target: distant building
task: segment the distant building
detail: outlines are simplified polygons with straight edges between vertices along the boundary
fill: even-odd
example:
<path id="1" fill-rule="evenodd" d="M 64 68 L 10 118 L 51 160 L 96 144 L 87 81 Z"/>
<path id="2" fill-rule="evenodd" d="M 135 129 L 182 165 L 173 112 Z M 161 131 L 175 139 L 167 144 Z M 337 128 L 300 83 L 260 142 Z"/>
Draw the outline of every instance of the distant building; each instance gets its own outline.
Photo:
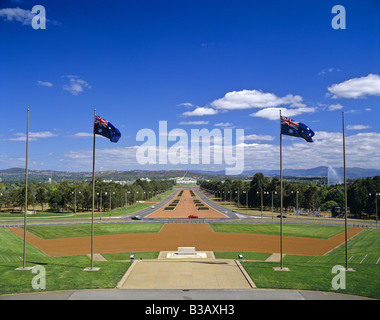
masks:
<path id="1" fill-rule="evenodd" d="M 198 182 L 192 178 L 188 177 L 180 177 L 182 178 L 177 178 L 176 181 L 177 184 L 195 184 Z"/>
<path id="2" fill-rule="evenodd" d="M 334 217 L 343 218 L 345 213 L 345 207 L 342 207 L 336 206 L 331 208 L 332 217 Z M 347 211 L 349 213 L 350 213 L 350 209 L 348 206 Z"/>

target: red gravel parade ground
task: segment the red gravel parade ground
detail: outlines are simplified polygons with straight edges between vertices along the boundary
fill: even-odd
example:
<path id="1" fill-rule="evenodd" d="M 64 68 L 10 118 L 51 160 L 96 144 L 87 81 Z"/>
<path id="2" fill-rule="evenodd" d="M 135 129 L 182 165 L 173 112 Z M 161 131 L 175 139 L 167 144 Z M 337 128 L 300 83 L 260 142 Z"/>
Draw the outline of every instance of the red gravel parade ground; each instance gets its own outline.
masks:
<path id="1" fill-rule="evenodd" d="M 94 236 L 94 253 L 136 252 L 157 251 L 173 251 L 180 247 L 194 247 L 198 250 L 211 251 L 232 251 L 276 253 L 280 252 L 280 237 L 271 235 L 214 232 L 208 223 L 166 223 L 158 233 L 143 233 L 104 235 Z M 91 249 L 91 241 L 90 236 L 86 237 L 51 239 L 42 239 L 28 232 L 26 241 L 50 256 L 64 256 L 90 254 Z M 324 255 L 344 242 L 344 232 L 328 239 L 305 238 L 299 237 L 289 237 L 284 235 L 283 239 L 284 253 L 289 254 L 317 256 Z M 201 218 L 227 218 L 223 214 L 211 208 L 207 210 L 197 210 L 192 200 L 189 190 L 184 190 L 175 210 L 167 211 L 162 208 L 150 214 L 148 218 L 184 218 L 192 214 L 197 215 Z M 353 227 L 348 230 L 348 237 L 350 238 L 362 231 L 364 228 Z M 14 233 L 23 238 L 23 228 L 8 228 Z"/>
<path id="2" fill-rule="evenodd" d="M 103 253 L 132 252 L 163 251 L 175 251 L 179 247 L 196 247 L 197 251 L 231 251 L 254 252 L 276 253 L 280 252 L 280 240 L 279 236 L 253 234 L 225 233 L 214 232 L 207 223 L 168 223 L 157 233 L 124 234 L 112 235 L 103 235 L 94 237 L 94 253 Z M 42 239 L 28 232 L 27 237 L 28 242 L 50 256 L 64 256 L 90 254 L 91 249 L 91 241 L 90 237 L 81 237 L 57 239 Z M 344 242 L 344 232 L 329 239 L 319 239 L 283 236 L 284 253 L 288 254 L 305 255 L 322 255 L 337 247 Z M 354 227 L 348 230 L 348 237 L 350 238 L 363 230 L 363 228 Z M 8 228 L 13 232 L 23 238 L 23 228 Z"/>

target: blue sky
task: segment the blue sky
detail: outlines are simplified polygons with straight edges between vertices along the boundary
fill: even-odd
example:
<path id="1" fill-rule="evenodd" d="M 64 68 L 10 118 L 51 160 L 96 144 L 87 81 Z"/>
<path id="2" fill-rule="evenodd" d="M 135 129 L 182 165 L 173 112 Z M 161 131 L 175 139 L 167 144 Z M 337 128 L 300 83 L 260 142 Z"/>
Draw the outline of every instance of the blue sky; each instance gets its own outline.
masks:
<path id="1" fill-rule="evenodd" d="M 122 136 L 117 145 L 97 136 L 97 170 L 163 169 L 180 168 L 187 169 L 222 170 L 225 164 L 140 165 L 134 152 L 143 143 L 136 140 L 137 131 L 146 128 L 154 130 L 158 138 L 159 121 L 167 121 L 168 130 L 179 128 L 188 132 L 192 129 L 245 129 L 244 164 L 246 169 L 277 169 L 279 165 L 279 121 L 274 117 L 282 107 L 283 114 L 308 125 L 315 131 L 315 142 L 311 144 L 292 137 L 284 137 L 284 165 L 288 168 L 311 168 L 321 165 L 342 166 L 341 140 L 342 122 L 341 110 L 345 111 L 347 146 L 347 165 L 380 169 L 380 3 L 376 0 L 352 1 L 213 1 L 209 0 L 153 1 L 83 1 L 1 0 L 0 5 L 0 33 L 1 37 L 0 64 L 0 106 L 3 123 L 0 130 L 0 169 L 24 166 L 25 150 L 26 109 L 30 107 L 29 169 L 92 171 L 92 130 L 93 110 L 120 129 Z M 46 29 L 34 30 L 31 25 L 31 11 L 34 5 L 43 5 L 46 10 Z M 333 29 L 331 22 L 335 15 L 331 11 L 336 4 L 344 6 L 346 13 L 346 29 Z"/>

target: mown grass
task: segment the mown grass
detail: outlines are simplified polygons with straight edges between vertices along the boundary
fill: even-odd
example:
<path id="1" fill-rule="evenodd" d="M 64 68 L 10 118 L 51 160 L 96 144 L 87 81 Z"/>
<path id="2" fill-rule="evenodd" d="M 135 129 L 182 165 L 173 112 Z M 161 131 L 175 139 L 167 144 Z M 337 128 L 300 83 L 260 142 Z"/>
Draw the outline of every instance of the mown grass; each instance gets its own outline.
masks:
<path id="1" fill-rule="evenodd" d="M 327 239 L 340 233 L 344 231 L 344 226 L 318 225 L 289 224 L 288 224 L 283 224 L 283 236 L 307 237 L 314 238 Z M 245 233 L 257 234 L 278 235 L 280 234 L 280 226 L 278 223 L 274 224 L 254 223 L 210 223 L 210 225 L 215 232 L 222 232 Z"/>
<path id="2" fill-rule="evenodd" d="M 94 262 L 94 267 L 102 267 L 98 272 L 84 272 L 83 269 L 90 266 L 90 259 L 86 256 L 58 257 L 50 257 L 40 251 L 27 243 L 26 258 L 26 266 L 33 267 L 37 265 L 43 266 L 46 271 L 46 290 L 35 290 L 32 286 L 32 280 L 37 274 L 30 271 L 17 271 L 16 268 L 23 266 L 23 240 L 6 229 L 0 227 L 0 294 L 4 294 L 61 290 L 72 289 L 87 289 L 114 288 L 123 275 L 130 266 L 129 262 L 124 263 L 112 262 Z"/>
<path id="3" fill-rule="evenodd" d="M 35 226 L 28 226 L 27 230 L 41 238 L 46 239 L 66 238 L 71 237 L 76 237 L 91 236 L 91 224 L 70 224 L 68 225 L 57 225 Z M 121 234 L 132 233 L 159 232 L 163 225 L 162 223 L 110 223 L 108 224 L 94 224 L 94 235 L 100 235 Z"/>
<path id="4" fill-rule="evenodd" d="M 380 230 L 371 229 L 367 229 L 356 236 L 348 242 L 348 257 L 353 257 L 357 256 L 360 258 L 356 260 L 351 259 L 347 267 L 354 268 L 355 272 L 346 272 L 346 289 L 333 290 L 332 285 L 332 280 L 337 274 L 332 272 L 333 267 L 339 265 L 345 267 L 345 246 L 342 245 L 325 256 L 312 257 L 306 256 L 286 255 L 283 260 L 283 266 L 289 268 L 290 272 L 282 272 L 274 271 L 272 267 L 280 267 L 279 263 L 274 263 L 251 261 L 243 261 L 242 264 L 258 288 L 290 289 L 326 291 L 363 296 L 380 299 Z M 362 259 L 367 255 L 366 260 Z"/>
<path id="5" fill-rule="evenodd" d="M 214 255 L 216 259 L 238 259 L 238 254 L 242 254 L 244 260 L 255 260 L 264 261 L 272 254 L 268 253 L 246 252 L 214 252 Z"/>
<path id="6" fill-rule="evenodd" d="M 326 291 L 365 296 L 380 299 L 380 230 L 368 229 L 353 237 L 348 243 L 349 265 L 355 272 L 346 272 L 346 289 L 340 289 L 336 291 L 332 289 L 332 278 L 337 275 L 332 272 L 332 268 L 337 265 L 345 266 L 345 249 L 343 245 L 324 256 L 308 256 L 286 255 L 283 261 L 285 267 L 290 268 L 289 272 L 275 272 L 272 267 L 278 267 L 280 263 L 270 263 L 264 261 L 272 253 L 236 252 L 214 252 L 216 258 L 231 259 L 237 259 L 237 254 L 243 254 L 243 260 L 242 264 L 258 288 L 269 288 Z M 94 262 L 94 266 L 102 268 L 97 272 L 84 272 L 83 269 L 90 266 L 90 259 L 86 256 L 60 257 L 49 257 L 27 243 L 27 266 L 42 265 L 46 270 L 46 287 L 44 291 L 86 289 L 114 288 L 123 275 L 130 266 L 130 262 L 118 262 L 118 260 L 129 260 L 131 253 L 135 254 L 135 259 L 154 259 L 158 257 L 158 252 L 147 252 L 141 253 L 131 252 L 102 254 L 109 261 L 103 262 Z M 43 291 L 32 289 L 31 282 L 35 275 L 30 271 L 16 271 L 15 268 L 22 266 L 23 246 L 23 240 L 6 229 L 0 227 L 0 294 Z M 116 225 L 112 224 L 103 225 L 106 230 L 98 230 L 98 232 L 127 232 L 130 226 L 136 227 L 146 223 Z M 53 236 L 68 236 L 74 230 L 66 229 L 60 230 L 55 228 L 64 226 L 51 226 L 39 229 L 40 235 L 44 232 Z M 298 237 L 310 233 L 310 227 L 326 228 L 331 226 L 314 226 L 298 225 L 293 231 Z M 324 236 L 340 232 L 329 230 L 319 230 L 318 234 Z M 88 235 L 88 229 L 79 229 L 74 233 Z M 227 225 L 227 230 L 237 230 Z M 156 227 L 161 228 L 161 224 L 152 224 Z M 86 227 L 86 225 L 78 225 L 75 227 Z M 263 230 L 268 233 L 274 230 Z M 47 230 L 52 227 L 52 231 Z"/>
<path id="7" fill-rule="evenodd" d="M 99 218 L 104 217 L 104 218 L 117 216 L 124 215 L 131 215 L 134 213 L 149 207 L 163 200 L 175 191 L 170 190 L 149 199 L 145 202 L 134 203 L 125 207 L 116 208 L 111 211 L 106 211 L 100 212 L 95 209 L 94 216 L 95 218 Z M 62 212 L 38 211 L 35 214 L 27 216 L 28 220 L 32 221 L 35 219 L 47 218 L 50 219 L 75 219 L 88 218 L 92 216 L 92 211 L 84 212 L 78 211 L 75 215 L 73 211 Z M 21 213 L 0 212 L 0 219 L 9 220 L 23 220 L 25 216 Z"/>
<path id="8" fill-rule="evenodd" d="M 151 252 L 130 252 L 116 253 L 102 254 L 102 256 L 106 258 L 109 261 L 122 261 L 129 260 L 131 255 L 134 254 L 135 256 L 135 260 L 142 259 L 157 259 L 159 255 L 159 252 L 155 251 Z"/>

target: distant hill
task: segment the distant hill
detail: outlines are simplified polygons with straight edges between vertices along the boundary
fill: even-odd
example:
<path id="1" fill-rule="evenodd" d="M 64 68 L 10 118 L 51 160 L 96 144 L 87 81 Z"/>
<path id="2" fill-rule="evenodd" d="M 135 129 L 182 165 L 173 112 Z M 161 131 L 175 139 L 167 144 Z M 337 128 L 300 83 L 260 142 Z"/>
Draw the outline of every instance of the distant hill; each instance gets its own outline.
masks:
<path id="1" fill-rule="evenodd" d="M 289 177 L 328 177 L 328 166 L 321 166 L 316 168 L 306 169 L 283 169 L 283 175 Z M 367 169 L 356 167 L 346 168 L 346 174 L 348 178 L 357 178 L 372 177 L 380 174 L 380 169 Z M 258 172 L 262 172 L 266 176 L 279 176 L 280 174 L 279 170 L 264 170 L 260 171 L 258 170 L 256 171 L 248 171 L 244 172 L 244 175 L 252 175 Z M 334 168 L 337 173 L 340 177 L 344 177 L 344 170 L 343 166 L 338 168 Z"/>
<path id="2" fill-rule="evenodd" d="M 207 179 L 215 177 L 215 174 L 211 174 L 199 172 L 191 172 L 179 170 L 161 170 L 157 171 L 147 170 L 138 170 L 124 171 L 111 170 L 107 171 L 96 171 L 96 177 L 100 177 L 106 180 L 121 181 L 135 180 L 140 178 L 159 179 L 169 179 L 182 177 L 186 174 L 191 177 L 196 179 L 201 178 Z M 59 181 L 63 179 L 66 179 L 70 181 L 83 181 L 92 179 L 92 172 L 71 172 L 47 170 L 28 170 L 28 178 L 34 181 L 42 181 L 47 182 L 49 178 L 53 181 Z M 0 170 L 0 178 L 5 182 L 21 181 L 25 179 L 25 169 L 21 168 L 9 168 L 11 169 Z"/>
<path id="3" fill-rule="evenodd" d="M 96 176 L 108 180 L 118 181 L 119 180 L 135 180 L 139 178 L 160 179 L 168 179 L 180 177 L 185 175 L 197 179 L 225 179 L 226 177 L 235 178 L 247 178 L 251 177 L 256 173 L 260 172 L 267 176 L 279 176 L 279 170 L 255 170 L 245 171 L 241 176 L 225 176 L 224 171 L 217 172 L 209 171 L 161 170 L 157 171 L 145 170 L 139 170 L 123 171 L 112 170 L 108 171 L 100 171 L 96 172 Z M 90 181 L 92 177 L 92 172 L 71 172 L 47 170 L 29 170 L 29 178 L 33 181 L 42 181 L 46 182 L 50 178 L 54 181 L 58 181 L 65 179 L 72 181 Z M 328 177 L 328 167 L 324 166 L 308 169 L 283 169 L 283 177 Z M 25 169 L 21 168 L 9 168 L 11 169 L 0 170 L 0 178 L 5 182 L 22 181 L 25 177 Z M 347 178 L 353 179 L 367 177 L 372 177 L 380 174 L 380 169 L 366 169 L 354 167 L 352 168 L 347 168 Z M 334 168 L 337 174 L 343 178 L 343 168 Z"/>

